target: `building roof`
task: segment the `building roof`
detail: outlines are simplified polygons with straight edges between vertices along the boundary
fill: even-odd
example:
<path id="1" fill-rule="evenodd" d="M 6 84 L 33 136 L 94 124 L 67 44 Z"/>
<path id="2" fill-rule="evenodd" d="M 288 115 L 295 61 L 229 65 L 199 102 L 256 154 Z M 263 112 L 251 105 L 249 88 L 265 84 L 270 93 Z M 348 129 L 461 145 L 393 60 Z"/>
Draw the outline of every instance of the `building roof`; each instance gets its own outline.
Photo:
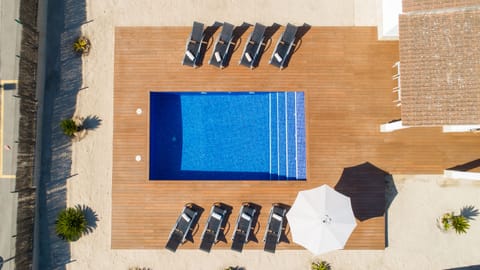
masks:
<path id="1" fill-rule="evenodd" d="M 479 5 L 478 0 L 403 0 L 402 8 L 405 13 L 413 11 L 421 11 L 437 9 L 452 8 L 465 7 L 470 6 Z"/>
<path id="2" fill-rule="evenodd" d="M 455 125 L 480 124 L 480 9 L 466 9 L 447 9 L 442 11 L 426 12 L 413 12 L 400 15 L 400 51 L 402 102 L 402 120 L 405 125 L 418 126 Z M 418 1 L 417 5 L 436 7 L 440 5 L 447 6 L 446 1 L 438 1 L 439 5 L 434 5 L 432 1 Z M 451 6 L 473 1 L 450 1 Z M 415 1 L 404 0 L 404 8 L 411 4 Z"/>

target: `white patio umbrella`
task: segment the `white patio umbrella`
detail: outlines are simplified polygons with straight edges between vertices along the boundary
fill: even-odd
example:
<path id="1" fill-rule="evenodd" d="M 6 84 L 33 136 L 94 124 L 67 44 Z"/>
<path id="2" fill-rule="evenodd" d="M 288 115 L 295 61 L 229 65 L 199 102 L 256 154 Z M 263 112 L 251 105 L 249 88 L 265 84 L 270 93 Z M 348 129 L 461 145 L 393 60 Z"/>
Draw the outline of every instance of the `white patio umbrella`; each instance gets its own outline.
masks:
<path id="1" fill-rule="evenodd" d="M 299 192 L 293 205 L 287 214 L 287 217 L 294 242 L 301 245 L 316 255 L 343 248 L 350 235 L 356 226 L 355 218 L 352 209 L 350 198 L 325 185 L 316 188 Z"/>

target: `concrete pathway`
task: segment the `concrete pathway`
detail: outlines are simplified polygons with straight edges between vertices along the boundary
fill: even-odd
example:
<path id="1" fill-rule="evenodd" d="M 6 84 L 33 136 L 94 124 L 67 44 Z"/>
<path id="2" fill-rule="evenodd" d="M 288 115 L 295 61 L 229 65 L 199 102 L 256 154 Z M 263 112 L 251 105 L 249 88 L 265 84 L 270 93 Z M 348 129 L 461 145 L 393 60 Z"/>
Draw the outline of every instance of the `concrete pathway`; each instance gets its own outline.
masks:
<path id="1" fill-rule="evenodd" d="M 15 246 L 17 203 L 17 194 L 13 192 L 15 188 L 16 159 L 17 155 L 15 142 L 18 136 L 19 102 L 15 96 L 17 92 L 18 66 L 19 61 L 16 55 L 19 54 L 21 37 L 21 26 L 15 22 L 19 12 L 19 0 L 0 0 L 0 33 L 2 37 L 0 40 L 0 153 L 0 216 L 2 219 L 2 226 L 0 226 L 0 269 L 5 270 L 15 269 L 14 261 L 15 251 Z"/>

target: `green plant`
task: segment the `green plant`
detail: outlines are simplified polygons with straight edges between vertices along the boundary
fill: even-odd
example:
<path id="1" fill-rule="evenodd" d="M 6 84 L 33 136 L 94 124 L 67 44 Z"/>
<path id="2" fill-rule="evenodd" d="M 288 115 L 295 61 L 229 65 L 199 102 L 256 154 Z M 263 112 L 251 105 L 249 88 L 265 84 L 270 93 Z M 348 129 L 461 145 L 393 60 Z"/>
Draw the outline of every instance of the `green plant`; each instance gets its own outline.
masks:
<path id="1" fill-rule="evenodd" d="M 82 54 L 86 54 L 89 52 L 90 48 L 90 43 L 89 39 L 83 36 L 81 37 L 80 37 L 74 42 L 73 47 L 75 52 Z"/>
<path id="2" fill-rule="evenodd" d="M 65 119 L 60 122 L 60 125 L 65 135 L 70 136 L 74 136 L 75 133 L 81 130 L 81 126 L 77 125 L 77 123 L 72 119 Z"/>
<path id="3" fill-rule="evenodd" d="M 84 213 L 81 208 L 77 206 L 78 207 L 70 207 L 65 209 L 60 212 L 55 223 L 55 230 L 57 235 L 64 240 L 69 241 L 69 242 L 78 240 L 88 230 L 87 226 L 87 220 Z"/>
<path id="4" fill-rule="evenodd" d="M 454 212 L 449 212 L 451 213 L 446 213 L 442 216 L 441 221 L 442 226 L 445 231 L 447 231 L 453 228 L 457 234 L 467 233 L 466 232 L 470 227 L 469 221 L 467 218 L 460 214 L 461 215 L 455 215 Z"/>
<path id="5" fill-rule="evenodd" d="M 330 270 L 331 268 L 330 264 L 328 262 L 324 261 L 319 261 L 321 262 L 312 262 L 311 267 L 312 270 Z"/>

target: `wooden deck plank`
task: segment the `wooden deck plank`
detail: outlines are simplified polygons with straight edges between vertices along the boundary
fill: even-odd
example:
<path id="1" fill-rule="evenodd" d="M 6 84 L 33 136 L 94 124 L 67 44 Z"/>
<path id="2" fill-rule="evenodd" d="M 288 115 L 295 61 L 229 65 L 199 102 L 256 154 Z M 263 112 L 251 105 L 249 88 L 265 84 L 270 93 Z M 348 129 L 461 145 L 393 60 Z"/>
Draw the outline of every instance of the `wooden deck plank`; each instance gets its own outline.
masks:
<path id="1" fill-rule="evenodd" d="M 262 249 L 264 230 L 271 204 L 277 202 L 292 205 L 298 191 L 326 184 L 335 187 L 345 168 L 368 162 L 391 174 L 441 174 L 443 169 L 474 160 L 480 155 L 479 138 L 474 134 L 443 134 L 439 128 L 419 128 L 381 134 L 378 125 L 400 117 L 400 110 L 391 103 L 396 97 L 391 91 L 394 85 L 391 66 L 398 58 L 398 41 L 376 41 L 376 28 L 364 27 L 313 27 L 307 32 L 292 58 L 289 67 L 280 71 L 267 63 L 282 28 L 274 35 L 272 44 L 265 52 L 258 68 L 253 71 L 237 65 L 244 43 L 250 30 L 245 33 L 227 68 L 220 70 L 207 64 L 213 49 L 208 50 L 202 67 L 194 69 L 181 65 L 185 41 L 191 30 L 187 27 L 121 27 L 116 29 L 115 40 L 113 169 L 112 198 L 112 249 L 164 249 L 169 232 L 184 204 L 191 201 L 206 209 L 199 222 L 200 227 L 194 234 L 194 243 L 187 243 L 180 248 L 198 248 L 210 206 L 218 200 L 234 207 L 226 234 L 229 243 L 219 242 L 213 249 L 229 249 L 231 234 L 242 201 L 250 201 L 262 206 L 257 235 L 258 243 L 250 241 L 245 249 Z M 305 91 L 307 135 L 307 181 L 148 181 L 149 127 L 149 91 Z M 348 242 L 346 248 L 355 249 L 383 249 L 385 245 L 385 220 L 382 216 L 360 222 Z M 301 247 L 292 243 L 280 243 L 278 249 L 296 249 Z M 143 115 L 135 115 L 136 108 L 142 108 Z M 135 162 L 135 155 L 142 155 L 142 161 Z"/>

